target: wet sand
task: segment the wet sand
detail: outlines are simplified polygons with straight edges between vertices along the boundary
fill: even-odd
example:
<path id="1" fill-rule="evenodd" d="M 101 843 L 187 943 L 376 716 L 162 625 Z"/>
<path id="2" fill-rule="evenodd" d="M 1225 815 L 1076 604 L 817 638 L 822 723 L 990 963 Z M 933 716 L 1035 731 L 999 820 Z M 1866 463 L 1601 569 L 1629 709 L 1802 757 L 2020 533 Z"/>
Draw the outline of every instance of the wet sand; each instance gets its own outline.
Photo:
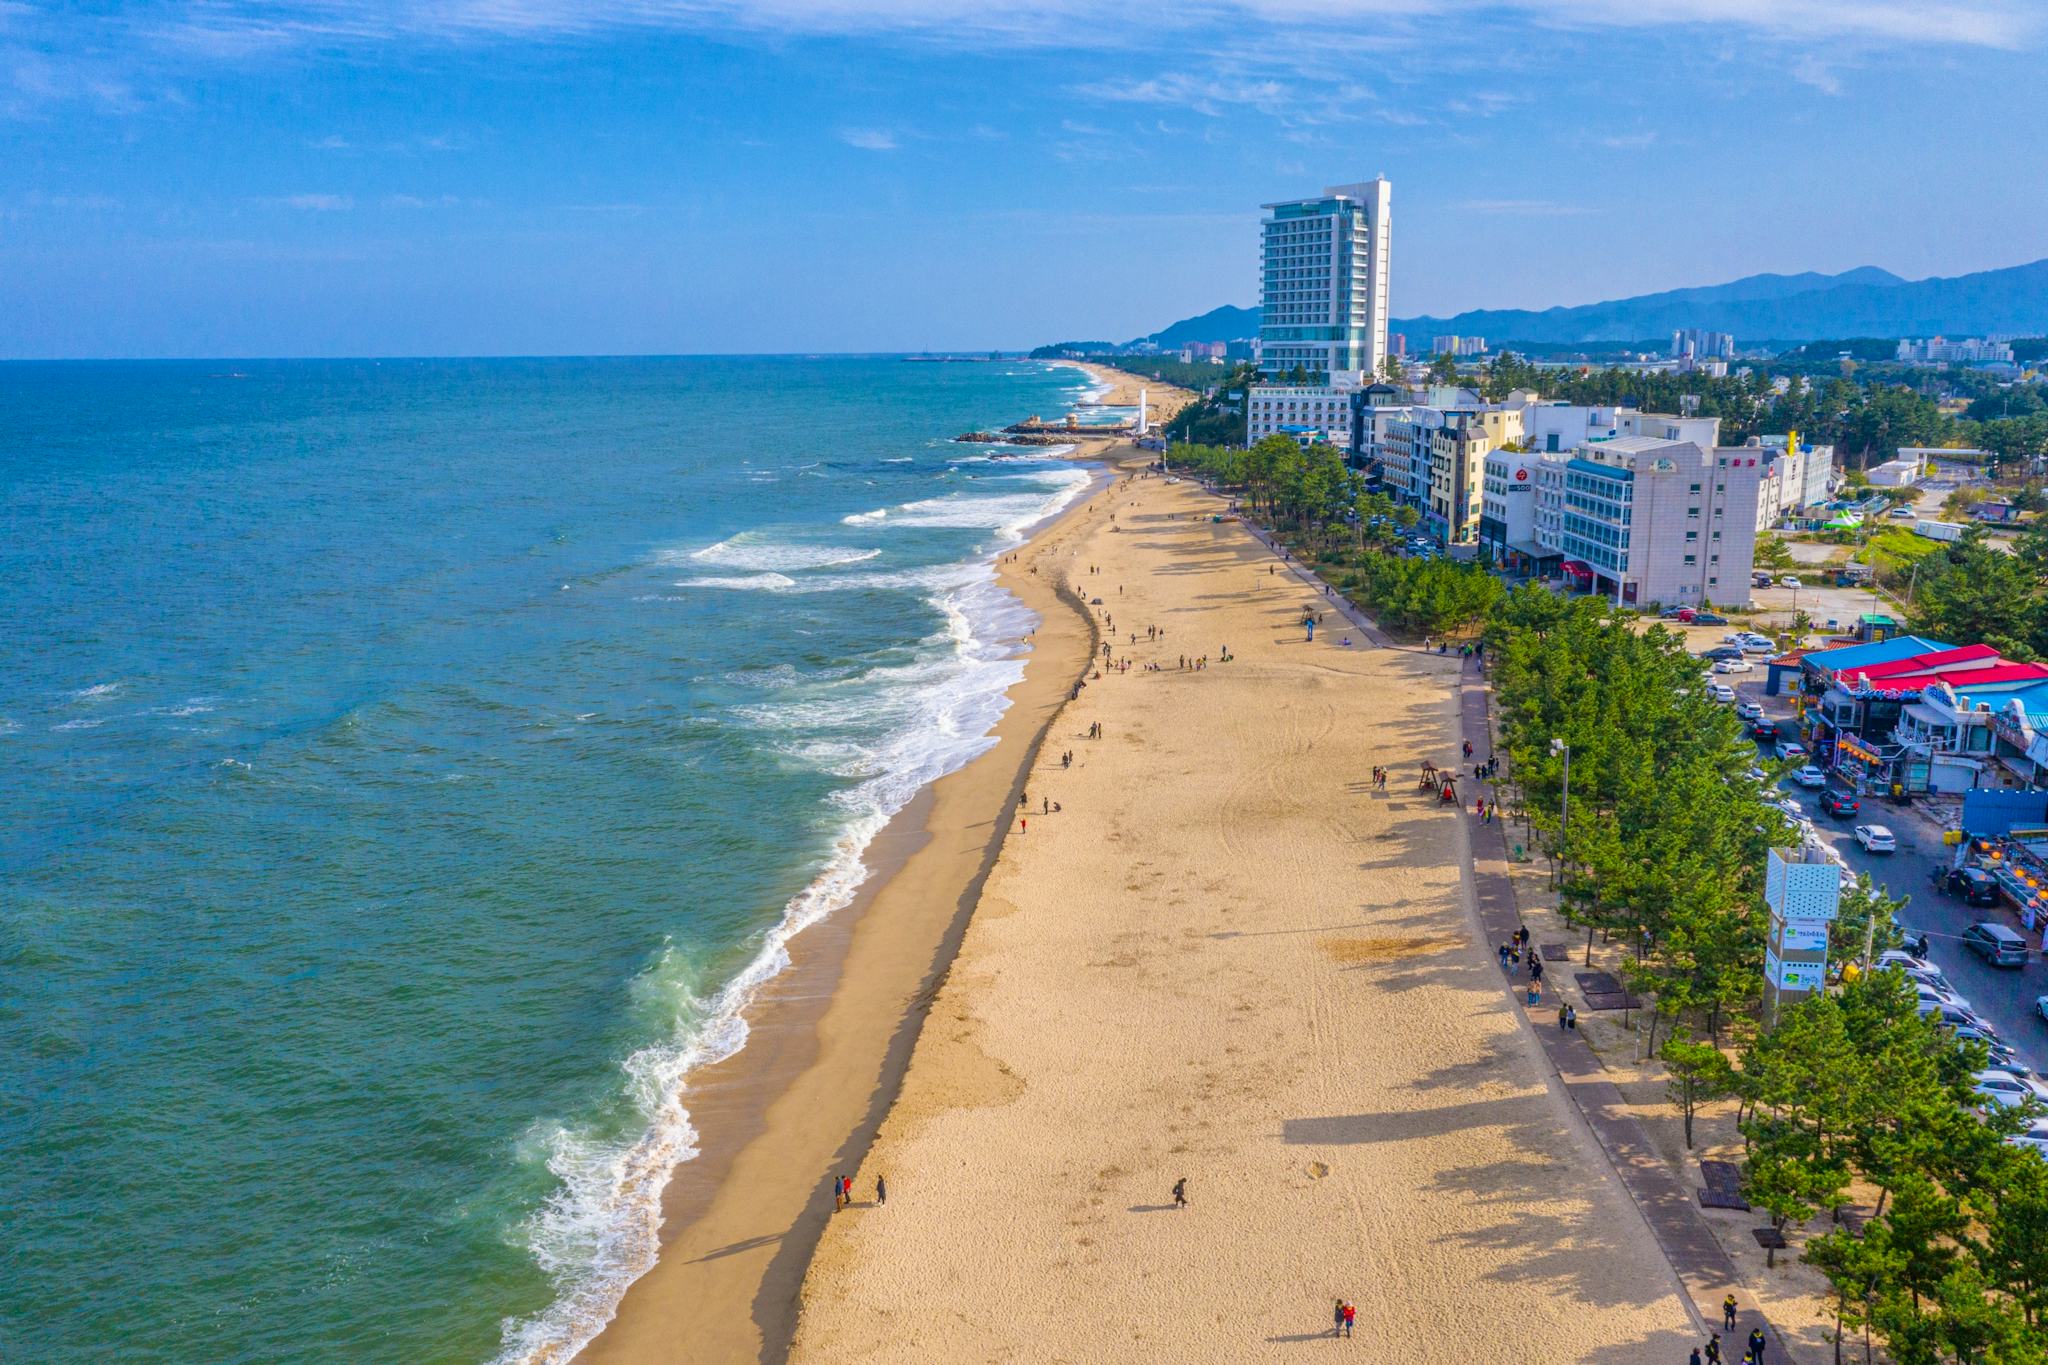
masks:
<path id="1" fill-rule="evenodd" d="M 1084 607 L 1058 598 L 1050 574 L 1030 572 L 1039 556 L 1055 554 L 1085 521 L 1098 495 L 1074 506 L 997 569 L 1001 580 L 1041 617 L 1022 681 L 1013 689 L 992 750 L 930 787 L 878 836 L 867 862 L 875 871 L 855 904 L 792 941 L 792 966 L 769 984 L 748 1012 L 749 1040 L 740 1054 L 692 1075 L 684 1101 L 700 1134 L 700 1157 L 679 1168 L 664 1197 L 663 1240 L 658 1263 L 627 1292 L 613 1321 L 577 1359 L 596 1362 L 745 1361 L 782 1358 L 795 1323 L 796 1296 L 812 1249 L 833 1210 L 829 1179 L 856 1166 L 894 1094 L 934 992 L 951 960 L 1022 791 L 1035 745 L 1083 669 L 1093 641 Z"/>

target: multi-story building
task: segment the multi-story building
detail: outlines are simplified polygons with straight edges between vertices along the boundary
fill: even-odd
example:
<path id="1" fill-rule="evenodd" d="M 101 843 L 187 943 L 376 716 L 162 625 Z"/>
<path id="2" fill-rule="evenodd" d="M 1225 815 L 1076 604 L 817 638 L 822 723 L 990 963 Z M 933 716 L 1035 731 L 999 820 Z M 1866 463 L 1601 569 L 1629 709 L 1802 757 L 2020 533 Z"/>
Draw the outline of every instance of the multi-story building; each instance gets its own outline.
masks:
<path id="1" fill-rule="evenodd" d="M 1485 338 L 1476 336 L 1441 335 L 1433 337 L 1432 352 L 1437 355 L 1448 355 L 1459 358 L 1476 356 L 1485 354 L 1487 347 Z"/>
<path id="2" fill-rule="evenodd" d="M 1536 532 L 1536 468 L 1544 456 L 1527 451 L 1495 448 L 1485 456 L 1481 513 L 1478 536 L 1483 555 L 1494 562 L 1530 572 L 1546 559 L 1556 556 L 1538 544 Z"/>
<path id="3" fill-rule="evenodd" d="M 1713 358 L 1725 360 L 1734 358 L 1735 340 L 1732 334 L 1688 327 L 1674 332 L 1669 353 L 1672 358 L 1703 360 Z"/>
<path id="4" fill-rule="evenodd" d="M 1387 351 L 1390 234 L 1390 182 L 1383 177 L 1364 183 L 1328 187 L 1319 198 L 1267 204 L 1262 227 L 1262 304 L 1259 357 L 1263 373 L 1283 377 L 1300 367 L 1317 383 L 1359 385 L 1376 374 Z"/>
<path id="5" fill-rule="evenodd" d="M 1777 525 L 1784 517 L 1824 504 L 1830 498 L 1834 469 L 1832 446 L 1800 442 L 1796 448 L 1788 447 L 1788 436 L 1774 435 L 1757 438 L 1751 443 L 1763 452 L 1762 476 L 1759 485 L 1757 528 L 1760 532 Z"/>
<path id="6" fill-rule="evenodd" d="M 1571 451 L 1589 441 L 1609 440 L 1625 436 L 1654 436 L 1671 441 L 1689 441 L 1709 449 L 1718 443 L 1720 418 L 1675 416 L 1642 412 L 1634 408 L 1543 402 L 1529 395 L 1521 405 L 1521 420 L 1525 444 L 1535 451 Z"/>
<path id="7" fill-rule="evenodd" d="M 1926 340 L 1903 339 L 1897 344 L 1896 359 L 1902 363 L 1935 365 L 1953 364 L 2014 363 L 2014 356 L 2011 346 L 2003 341 L 1976 339 L 1950 341 L 1940 335 Z"/>
<path id="8" fill-rule="evenodd" d="M 1641 435 L 1585 443 L 1563 464 L 1561 522 L 1556 540 L 1567 571 L 1623 605 L 1697 606 L 1708 602 L 1747 603 L 1754 553 L 1761 452 L 1754 448 L 1704 448 L 1691 441 Z"/>
<path id="9" fill-rule="evenodd" d="M 1359 388 L 1324 385 L 1255 385 L 1250 388 L 1247 404 L 1247 445 L 1289 427 L 1313 427 L 1327 432 L 1331 443 L 1347 451 L 1351 445 L 1354 406 L 1360 392 Z"/>
<path id="10" fill-rule="evenodd" d="M 1427 504 L 1429 482 L 1429 462 L 1432 432 L 1443 424 L 1443 412 L 1421 404 L 1389 409 L 1380 430 L 1379 445 L 1383 489 L 1400 504 L 1421 508 Z"/>
<path id="11" fill-rule="evenodd" d="M 1426 462 L 1427 479 L 1423 489 L 1423 526 L 1428 533 L 1446 545 L 1469 544 L 1477 540 L 1481 515 L 1485 460 L 1494 443 L 1486 419 L 1489 414 L 1480 411 L 1454 410 L 1441 413 L 1441 424 L 1428 431 Z"/>

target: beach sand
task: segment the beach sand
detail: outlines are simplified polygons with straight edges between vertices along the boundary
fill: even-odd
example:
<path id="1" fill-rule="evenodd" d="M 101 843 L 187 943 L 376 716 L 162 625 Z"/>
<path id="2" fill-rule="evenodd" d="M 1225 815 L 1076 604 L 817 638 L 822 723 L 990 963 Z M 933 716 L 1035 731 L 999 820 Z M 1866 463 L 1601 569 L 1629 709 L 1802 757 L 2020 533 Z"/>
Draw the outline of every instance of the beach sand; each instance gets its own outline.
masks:
<path id="1" fill-rule="evenodd" d="M 801 1362 L 1279 1360 L 1331 1329 L 1333 1301 L 1354 1300 L 1367 1359 L 1427 1362 L 1628 1362 L 1681 1359 L 1698 1338 L 1651 1234 L 1554 1083 L 1474 924 L 1461 816 L 1414 791 L 1421 758 L 1457 766 L 1453 660 L 1374 649 L 1333 623 L 1307 644 L 1299 619 L 1318 603 L 1237 526 L 1205 519 L 1219 504 L 1190 485 L 1129 481 L 1026 554 L 1049 576 L 1055 565 L 1115 620 L 1114 653 L 1134 667 L 1092 682 L 1057 718 L 1028 778 L 1028 830 L 1014 818 L 879 1133 L 859 1154 L 851 1210 L 831 1215 L 804 1279 L 793 1357 Z M 781 1207 L 696 1240 L 694 1253 L 788 1223 Z M 743 1359 L 744 1355 L 673 1349 L 644 1359 Z M 1374 763 L 1394 769 L 1387 792 L 1369 790 Z M 1175 1209 L 1170 1190 L 1184 1176 L 1190 1206 Z M 1210 657 L 1201 672 L 1178 668 L 1181 654 Z"/>
<path id="2" fill-rule="evenodd" d="M 767 985 L 748 1011 L 749 1041 L 734 1057 L 691 1074 L 684 1100 L 699 1135 L 700 1156 L 678 1168 L 665 1194 L 659 1262 L 629 1288 L 614 1319 L 577 1359 L 588 1361 L 745 1361 L 782 1358 L 794 1325 L 797 1293 L 813 1246 L 833 1209 L 827 1181 L 860 1157 L 892 1098 L 940 974 L 950 962 L 1022 787 L 1032 747 L 1066 699 L 1093 646 L 1091 624 L 1079 604 L 1059 600 L 1050 574 L 1033 574 L 1026 550 L 998 566 L 999 578 L 1041 618 L 1021 682 L 1014 686 L 992 750 L 934 784 L 878 835 L 866 860 L 874 873 L 855 904 L 793 940 L 791 966 Z M 1060 546 L 1083 522 L 1085 499 L 1033 538 L 1033 552 Z"/>

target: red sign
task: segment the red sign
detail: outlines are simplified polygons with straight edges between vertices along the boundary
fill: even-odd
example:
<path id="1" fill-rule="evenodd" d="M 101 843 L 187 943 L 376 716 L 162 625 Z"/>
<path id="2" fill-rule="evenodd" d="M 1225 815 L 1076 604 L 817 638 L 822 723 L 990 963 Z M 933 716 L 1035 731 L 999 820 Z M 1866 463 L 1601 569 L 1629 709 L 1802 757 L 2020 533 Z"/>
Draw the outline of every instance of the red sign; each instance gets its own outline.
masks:
<path id="1" fill-rule="evenodd" d="M 1529 476 L 1526 469 L 1517 469 L 1514 479 L 1518 482 L 1526 482 Z"/>

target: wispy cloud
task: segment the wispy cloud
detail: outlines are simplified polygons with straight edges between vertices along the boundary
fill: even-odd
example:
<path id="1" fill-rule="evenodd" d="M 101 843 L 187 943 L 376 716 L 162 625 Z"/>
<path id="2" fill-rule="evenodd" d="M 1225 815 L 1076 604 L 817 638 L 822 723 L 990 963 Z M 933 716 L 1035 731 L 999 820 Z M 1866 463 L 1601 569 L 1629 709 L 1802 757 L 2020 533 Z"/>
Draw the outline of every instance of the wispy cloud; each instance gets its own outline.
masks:
<path id="1" fill-rule="evenodd" d="M 844 128 L 839 131 L 840 140 L 858 149 L 881 152 L 898 150 L 899 145 L 896 135 L 888 130 L 869 128 Z"/>
<path id="2" fill-rule="evenodd" d="M 1621 150 L 1638 150 L 1647 148 L 1657 143 L 1659 135 L 1654 130 L 1628 134 L 1620 134 L 1604 136 L 1597 139 L 1600 145 L 1610 149 Z"/>
<path id="3" fill-rule="evenodd" d="M 1839 96 L 1842 92 L 1842 87 L 1839 79 L 1829 67 L 1810 55 L 1803 55 L 1792 65 L 1791 74 L 1794 79 L 1829 96 Z"/>
<path id="4" fill-rule="evenodd" d="M 296 210 L 308 212 L 340 212 L 352 209 L 355 201 L 352 196 L 332 193 L 302 193 L 280 197 L 272 202 Z"/>
<path id="5" fill-rule="evenodd" d="M 1575 216 L 1592 212 L 1589 206 L 1563 203 L 1557 201 L 1534 199 L 1481 199 L 1466 201 L 1457 205 L 1458 209 L 1473 213 L 1508 216 Z"/>

